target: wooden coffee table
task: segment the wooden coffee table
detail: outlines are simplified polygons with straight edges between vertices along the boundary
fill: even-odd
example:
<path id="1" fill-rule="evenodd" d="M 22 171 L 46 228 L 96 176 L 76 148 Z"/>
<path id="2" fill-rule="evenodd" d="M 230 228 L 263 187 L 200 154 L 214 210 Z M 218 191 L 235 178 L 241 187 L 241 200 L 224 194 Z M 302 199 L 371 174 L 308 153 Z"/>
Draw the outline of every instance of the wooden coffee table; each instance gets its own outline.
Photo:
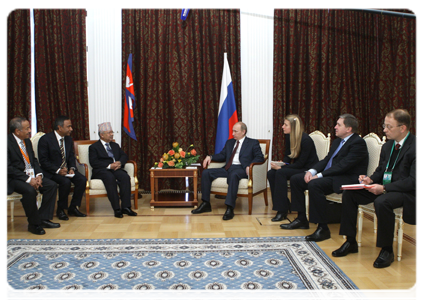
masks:
<path id="1" fill-rule="evenodd" d="M 198 168 L 180 169 L 159 169 L 151 168 L 150 171 L 151 198 L 150 205 L 152 210 L 157 206 L 194 206 L 195 209 L 198 206 L 197 191 Z M 184 178 L 186 177 L 193 177 L 193 194 L 188 191 L 181 193 L 160 193 L 159 197 L 158 182 L 159 178 Z"/>

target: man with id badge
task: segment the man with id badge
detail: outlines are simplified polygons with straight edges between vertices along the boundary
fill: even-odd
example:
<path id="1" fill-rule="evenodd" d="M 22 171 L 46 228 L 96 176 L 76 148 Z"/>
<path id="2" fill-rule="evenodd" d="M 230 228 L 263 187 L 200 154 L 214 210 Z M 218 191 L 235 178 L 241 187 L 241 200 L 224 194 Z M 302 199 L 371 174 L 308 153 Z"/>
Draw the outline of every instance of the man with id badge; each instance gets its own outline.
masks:
<path id="1" fill-rule="evenodd" d="M 383 126 L 388 142 L 383 145 L 380 156 L 379 165 L 373 174 L 369 178 L 362 174 L 358 178 L 360 182 L 370 186 L 363 190 L 344 191 L 342 199 L 342 214 L 340 230 L 340 235 L 347 235 L 347 241 L 338 249 L 332 252 L 332 256 L 339 257 L 358 252 L 358 246 L 356 240 L 357 210 L 359 205 L 363 205 L 374 202 L 378 225 L 377 238 L 377 247 L 382 248 L 373 265 L 376 268 L 382 268 L 389 267 L 394 260 L 393 245 L 395 222 L 395 215 L 393 209 L 403 207 L 403 219 L 405 223 L 416 225 L 415 183 L 416 167 L 416 137 L 410 133 L 411 117 L 407 111 L 402 109 L 398 109 L 387 113 Z"/>
<path id="2" fill-rule="evenodd" d="M 11 120 L 9 124 L 10 133 L 8 136 L 8 194 L 15 192 L 23 195 L 21 201 L 26 215 L 28 219 L 28 230 L 32 233 L 40 235 L 45 234 L 44 228 L 56 228 L 60 227 L 60 223 L 54 223 L 50 221 L 53 217 L 54 206 L 57 193 L 57 187 L 55 182 L 43 177 L 42 171 L 34 154 L 31 141 L 29 139 L 31 131 L 29 121 L 22 117 L 16 117 Z M 44 195 L 39 209 L 38 209 L 36 200 L 37 190 Z"/>

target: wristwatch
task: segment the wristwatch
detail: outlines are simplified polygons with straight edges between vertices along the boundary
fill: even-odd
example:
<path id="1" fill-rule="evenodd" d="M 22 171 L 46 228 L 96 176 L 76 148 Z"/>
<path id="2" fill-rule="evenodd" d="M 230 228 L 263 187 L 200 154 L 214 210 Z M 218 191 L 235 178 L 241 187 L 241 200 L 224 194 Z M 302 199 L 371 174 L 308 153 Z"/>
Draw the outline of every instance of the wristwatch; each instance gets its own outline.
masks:
<path id="1" fill-rule="evenodd" d="M 386 194 L 387 192 L 384 184 L 383 186 L 383 194 Z"/>

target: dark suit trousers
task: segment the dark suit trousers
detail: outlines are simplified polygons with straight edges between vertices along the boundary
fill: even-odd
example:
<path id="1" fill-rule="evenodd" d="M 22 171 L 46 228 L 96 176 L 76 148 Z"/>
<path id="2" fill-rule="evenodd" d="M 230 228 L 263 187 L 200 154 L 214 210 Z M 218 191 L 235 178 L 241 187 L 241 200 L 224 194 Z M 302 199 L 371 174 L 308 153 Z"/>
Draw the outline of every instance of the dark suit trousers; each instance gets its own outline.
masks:
<path id="1" fill-rule="evenodd" d="M 344 191 L 342 199 L 342 214 L 340 230 L 340 235 L 344 235 L 355 238 L 357 230 L 356 228 L 357 224 L 357 213 L 358 205 L 363 205 L 374 202 L 378 225 L 377 236 L 377 242 L 376 246 L 379 247 L 392 246 L 393 242 L 395 225 L 395 215 L 393 211 L 396 208 L 403 206 L 404 198 L 408 196 L 404 193 L 398 192 L 390 192 L 386 194 L 379 195 L 375 195 L 366 190 L 359 190 L 355 191 Z"/>
<path id="2" fill-rule="evenodd" d="M 57 187 L 56 183 L 46 178 L 43 178 L 42 183 L 43 187 L 40 187 L 39 190 L 43 195 L 41 205 L 39 209 L 38 209 L 36 200 L 37 192 L 30 184 L 23 181 L 17 180 L 13 180 L 14 191 L 22 195 L 21 203 L 22 203 L 29 224 L 34 225 L 40 225 L 42 220 L 52 220 L 54 211 L 55 201 L 57 194 Z"/>
<path id="3" fill-rule="evenodd" d="M 96 170 L 95 175 L 92 176 L 92 179 L 101 179 L 105 186 L 107 192 L 108 198 L 114 210 L 127 208 L 131 208 L 130 196 L 131 198 L 131 188 L 130 177 L 124 169 L 119 169 L 115 171 L 107 169 L 100 170 Z M 117 189 L 118 185 L 119 187 L 121 203 L 121 207 L 119 204 L 119 195 Z"/>
<path id="4" fill-rule="evenodd" d="M 332 177 L 324 177 L 311 180 L 308 184 L 304 181 L 304 174 L 296 174 L 290 178 L 291 192 L 291 210 L 301 212 L 305 212 L 305 198 L 304 191 L 309 190 L 309 221 L 313 223 L 328 223 L 327 212 L 327 201 L 325 195 L 333 193 L 333 181 Z"/>
<path id="5" fill-rule="evenodd" d="M 227 172 L 225 168 L 221 168 L 207 169 L 202 172 L 201 183 L 202 200 L 210 203 L 210 194 L 212 181 L 219 177 L 223 177 L 227 178 L 228 189 L 225 204 L 230 206 L 235 207 L 236 203 L 237 194 L 239 185 L 239 181 L 243 178 L 248 178 L 245 169 L 240 165 L 232 165 Z"/>
<path id="6" fill-rule="evenodd" d="M 83 195 L 85 191 L 86 183 L 87 179 L 83 175 L 76 171 L 75 172 L 75 176 L 71 178 L 56 174 L 52 175 L 54 176 L 50 179 L 59 184 L 59 191 L 58 208 L 64 209 L 68 209 L 68 198 L 71 188 L 71 183 L 75 184 L 74 185 L 74 191 L 70 206 L 73 207 L 77 206 L 80 207 Z"/>
<path id="7" fill-rule="evenodd" d="M 304 171 L 305 170 L 286 168 L 283 167 L 277 170 L 273 169 L 268 171 L 267 175 L 271 191 L 272 196 L 273 208 L 271 208 L 275 211 L 288 212 L 290 205 L 290 201 L 287 196 L 288 190 L 287 182 L 293 175 L 298 174 L 305 174 Z"/>

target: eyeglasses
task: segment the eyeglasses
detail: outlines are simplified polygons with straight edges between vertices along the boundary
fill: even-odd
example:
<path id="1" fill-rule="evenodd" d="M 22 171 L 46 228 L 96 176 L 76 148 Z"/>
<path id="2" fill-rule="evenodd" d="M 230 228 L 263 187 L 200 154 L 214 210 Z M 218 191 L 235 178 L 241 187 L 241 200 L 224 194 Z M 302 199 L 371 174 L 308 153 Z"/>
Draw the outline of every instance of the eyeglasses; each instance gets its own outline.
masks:
<path id="1" fill-rule="evenodd" d="M 386 129 L 391 130 L 395 127 L 399 127 L 405 125 L 403 124 L 395 126 L 392 126 L 388 124 L 382 124 L 383 129 L 388 128 Z"/>

